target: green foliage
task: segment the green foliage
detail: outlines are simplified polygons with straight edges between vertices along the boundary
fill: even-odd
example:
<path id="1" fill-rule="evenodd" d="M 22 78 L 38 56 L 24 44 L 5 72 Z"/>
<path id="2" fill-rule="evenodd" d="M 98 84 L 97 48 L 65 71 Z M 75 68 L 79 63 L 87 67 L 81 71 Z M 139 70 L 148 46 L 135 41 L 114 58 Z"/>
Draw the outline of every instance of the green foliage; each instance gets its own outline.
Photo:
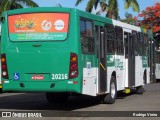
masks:
<path id="1" fill-rule="evenodd" d="M 26 7 L 38 7 L 38 4 L 36 3 L 32 0 L 0 0 L 0 14 L 1 16 L 2 12 L 9 10 L 17 9 L 22 8 L 25 6 Z"/>
<path id="2" fill-rule="evenodd" d="M 100 3 L 101 9 L 101 10 L 97 12 L 98 16 L 101 12 L 106 12 L 106 17 L 108 17 L 114 19 L 118 19 L 119 11 L 118 1 L 119 2 L 118 0 L 88 0 L 87 6 L 86 7 L 86 11 L 91 12 L 92 12 L 92 8 L 95 7 L 96 10 L 98 3 Z M 133 11 L 138 12 L 139 12 L 139 6 L 137 0 L 124 0 L 124 8 L 127 9 L 130 7 L 132 7 Z M 79 4 L 84 0 L 77 0 L 75 5 L 77 6 Z"/>
<path id="3" fill-rule="evenodd" d="M 78 6 L 79 4 L 80 3 L 84 0 L 77 0 L 75 6 Z"/>
<path id="4" fill-rule="evenodd" d="M 106 16 L 113 19 L 117 19 L 118 17 L 118 12 L 119 10 L 118 5 L 118 1 L 116 0 L 109 0 L 108 3 L 108 10 Z"/>
<path id="5" fill-rule="evenodd" d="M 94 6 L 98 7 L 97 6 L 97 2 L 99 1 L 95 0 L 89 0 L 87 4 L 86 11 L 88 12 L 92 12 L 93 5 Z"/>
<path id="6" fill-rule="evenodd" d="M 127 12 L 125 14 L 125 19 L 120 19 L 120 21 L 133 25 L 136 25 L 137 20 L 135 16 L 133 19 L 133 15 Z"/>
<path id="7" fill-rule="evenodd" d="M 137 1 L 138 0 L 125 0 L 124 7 L 125 9 L 129 9 L 127 8 L 132 7 L 133 11 L 137 12 L 141 11 L 139 9 L 139 5 Z"/>

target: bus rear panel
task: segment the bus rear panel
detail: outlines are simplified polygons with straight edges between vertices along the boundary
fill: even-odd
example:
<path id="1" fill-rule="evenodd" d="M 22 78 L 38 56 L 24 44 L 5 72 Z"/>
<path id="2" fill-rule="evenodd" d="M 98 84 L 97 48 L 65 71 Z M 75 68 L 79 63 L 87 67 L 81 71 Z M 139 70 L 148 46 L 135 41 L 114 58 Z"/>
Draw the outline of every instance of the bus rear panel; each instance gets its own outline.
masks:
<path id="1" fill-rule="evenodd" d="M 38 8 L 36 9 L 27 9 L 24 11 L 10 11 L 4 14 L 4 18 L 6 19 L 3 24 L 3 28 L 4 28 L 2 37 L 3 41 L 3 45 L 1 57 L 2 57 L 2 73 L 3 87 L 3 91 L 29 91 L 33 92 L 37 91 L 50 92 L 75 92 L 80 93 L 80 86 L 78 65 L 79 59 L 77 47 L 76 41 L 76 34 L 70 34 L 75 32 L 78 27 L 72 25 L 78 24 L 72 18 L 70 9 L 63 9 L 63 12 L 60 10 L 52 8 L 52 9 L 47 8 L 45 11 Z M 35 11 L 38 9 L 39 13 Z"/>

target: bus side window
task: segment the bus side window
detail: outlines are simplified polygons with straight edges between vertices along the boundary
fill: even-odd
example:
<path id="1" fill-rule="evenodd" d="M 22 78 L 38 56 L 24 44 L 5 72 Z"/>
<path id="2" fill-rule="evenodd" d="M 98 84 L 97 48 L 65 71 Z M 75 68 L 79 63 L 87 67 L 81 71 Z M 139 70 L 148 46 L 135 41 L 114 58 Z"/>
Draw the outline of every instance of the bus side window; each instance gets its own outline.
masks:
<path id="1" fill-rule="evenodd" d="M 135 56 L 138 56 L 139 50 L 138 35 L 136 31 L 133 31 L 132 36 L 133 34 L 133 38 L 135 45 L 134 44 L 135 50 Z"/>
<path id="2" fill-rule="evenodd" d="M 115 26 L 117 27 L 115 27 L 116 39 L 115 43 L 116 49 L 116 53 L 120 55 L 124 54 L 124 50 L 123 41 L 123 29 L 120 27 Z"/>
<path id="3" fill-rule="evenodd" d="M 155 56 L 155 62 L 156 64 L 160 64 L 160 53 L 159 52 L 155 52 L 155 54 L 156 58 Z M 157 67 L 156 69 L 158 69 Z"/>
<path id="4" fill-rule="evenodd" d="M 147 48 L 146 43 L 146 34 L 143 34 L 143 38 L 142 47 L 142 55 L 146 55 L 146 46 Z"/>
<path id="5" fill-rule="evenodd" d="M 80 31 L 81 45 L 82 53 L 90 54 L 94 53 L 95 44 L 94 44 L 93 29 L 93 22 L 90 20 L 85 19 L 81 19 L 80 22 Z"/>
<path id="6" fill-rule="evenodd" d="M 148 34 L 145 34 L 144 39 L 144 55 L 148 55 L 148 43 L 149 39 L 148 38 Z"/>
<path id="7" fill-rule="evenodd" d="M 142 56 L 143 54 L 143 49 L 144 45 L 143 47 L 144 43 L 144 37 L 143 33 L 139 33 L 139 41 L 140 39 L 139 48 L 139 55 Z"/>
<path id="8" fill-rule="evenodd" d="M 160 34 L 157 34 L 155 37 L 155 42 L 156 40 L 155 46 L 156 50 L 160 50 Z"/>
<path id="9" fill-rule="evenodd" d="M 158 61 L 156 62 L 160 64 L 160 53 L 156 53 L 159 55 L 157 56 L 158 60 Z"/>
<path id="10" fill-rule="evenodd" d="M 110 54 L 114 54 L 115 52 L 115 30 L 113 25 L 107 24 L 106 27 L 106 32 L 107 46 L 107 53 Z"/>

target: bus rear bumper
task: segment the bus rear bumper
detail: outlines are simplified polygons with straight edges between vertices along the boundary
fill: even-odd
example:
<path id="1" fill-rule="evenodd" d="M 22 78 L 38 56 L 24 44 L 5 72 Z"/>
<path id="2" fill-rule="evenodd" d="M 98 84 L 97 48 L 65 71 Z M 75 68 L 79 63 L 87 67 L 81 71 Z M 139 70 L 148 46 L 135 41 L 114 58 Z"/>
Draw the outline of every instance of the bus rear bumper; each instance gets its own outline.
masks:
<path id="1" fill-rule="evenodd" d="M 81 93 L 80 85 L 77 81 L 76 83 L 78 84 L 73 84 L 71 83 L 75 83 L 75 82 L 67 80 L 57 81 L 52 82 L 50 81 L 51 82 L 43 81 L 15 81 L 12 80 L 6 81 L 7 80 L 3 81 L 2 88 L 3 86 L 3 91 L 24 92 L 66 92 Z"/>

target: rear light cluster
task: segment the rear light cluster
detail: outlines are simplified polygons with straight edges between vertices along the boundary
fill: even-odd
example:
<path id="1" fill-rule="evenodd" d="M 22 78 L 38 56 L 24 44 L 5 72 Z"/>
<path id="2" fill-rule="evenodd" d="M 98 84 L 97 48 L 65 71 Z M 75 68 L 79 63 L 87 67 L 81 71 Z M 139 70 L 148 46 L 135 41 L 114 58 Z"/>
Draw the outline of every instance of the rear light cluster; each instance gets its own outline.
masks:
<path id="1" fill-rule="evenodd" d="M 7 55 L 3 54 L 1 56 L 1 66 L 2 74 L 2 78 L 8 79 L 8 72 L 6 60 L 6 56 Z"/>
<path id="2" fill-rule="evenodd" d="M 78 58 L 77 54 L 73 53 L 71 53 L 70 56 L 70 64 L 69 75 L 69 79 L 75 78 L 78 77 Z"/>

